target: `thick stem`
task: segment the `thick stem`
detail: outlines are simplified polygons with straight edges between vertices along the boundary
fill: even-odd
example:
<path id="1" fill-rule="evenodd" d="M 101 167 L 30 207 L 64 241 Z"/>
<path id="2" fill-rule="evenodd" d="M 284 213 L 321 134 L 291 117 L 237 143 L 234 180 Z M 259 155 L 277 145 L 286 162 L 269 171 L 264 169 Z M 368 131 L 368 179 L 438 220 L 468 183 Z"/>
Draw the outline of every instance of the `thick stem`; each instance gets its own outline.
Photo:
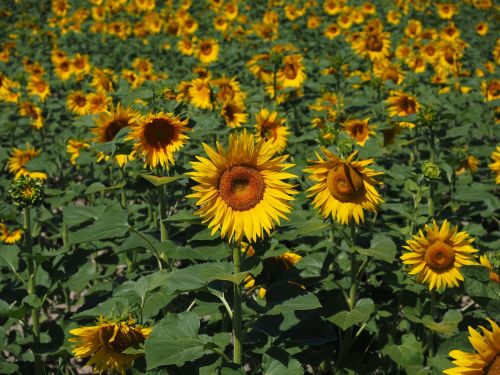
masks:
<path id="1" fill-rule="evenodd" d="M 241 294 L 241 287 L 240 283 L 234 283 L 233 288 L 233 322 L 232 320 L 233 328 L 233 336 L 234 342 L 233 361 L 234 363 L 240 365 L 242 364 L 242 317 Z M 235 275 L 239 273 L 241 268 L 241 250 L 239 246 L 233 243 L 232 248 L 234 271 Z"/>
<path id="2" fill-rule="evenodd" d="M 166 196 L 167 194 L 166 189 L 166 185 L 161 185 L 159 189 L 160 201 L 159 207 L 160 215 L 160 223 L 161 242 L 165 242 L 168 238 L 168 234 L 166 226 Z"/>
<path id="3" fill-rule="evenodd" d="M 120 171 L 121 179 L 120 198 L 121 207 L 125 209 L 127 209 L 126 187 L 126 176 L 125 172 L 124 167 L 119 167 Z"/>
<path id="4" fill-rule="evenodd" d="M 36 285 L 35 281 L 36 273 L 35 265 L 33 255 L 33 250 L 31 234 L 31 225 L 30 208 L 25 206 L 24 211 L 24 225 L 25 247 L 25 251 L 29 254 L 27 258 L 29 279 L 28 280 L 28 294 L 31 295 L 36 296 Z M 40 330 L 39 313 L 38 308 L 32 308 L 31 312 L 33 337 L 33 345 L 36 349 L 40 342 Z M 42 375 L 42 365 L 40 356 L 33 350 L 35 359 L 35 375 Z"/>
<path id="5" fill-rule="evenodd" d="M 353 310 L 356 302 L 357 286 L 357 270 L 356 257 L 355 250 L 351 249 L 350 259 L 351 267 L 351 285 L 349 293 L 349 310 Z M 352 246 L 355 246 L 356 242 L 356 225 L 354 221 L 351 221 L 351 234 Z"/>
<path id="6" fill-rule="evenodd" d="M 429 359 L 433 357 L 434 355 L 434 332 L 430 329 L 428 329 L 428 357 Z M 430 314 L 433 320 L 435 320 L 435 292 L 431 290 L 430 309 Z"/>

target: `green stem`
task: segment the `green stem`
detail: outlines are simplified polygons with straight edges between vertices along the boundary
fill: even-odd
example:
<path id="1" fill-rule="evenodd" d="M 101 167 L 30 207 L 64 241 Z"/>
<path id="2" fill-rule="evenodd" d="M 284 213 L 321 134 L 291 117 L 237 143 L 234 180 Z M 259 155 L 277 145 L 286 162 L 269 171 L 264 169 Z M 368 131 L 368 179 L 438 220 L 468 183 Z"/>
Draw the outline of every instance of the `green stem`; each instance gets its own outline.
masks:
<path id="1" fill-rule="evenodd" d="M 430 329 L 427 331 L 429 332 L 428 337 L 428 348 L 429 354 L 428 358 L 431 359 L 434 355 L 434 332 Z M 435 292 L 431 290 L 430 310 L 430 314 L 432 318 L 432 320 L 435 320 Z"/>
<path id="2" fill-rule="evenodd" d="M 29 207 L 24 207 L 24 225 L 25 247 L 25 251 L 29 253 L 27 261 L 28 265 L 28 272 L 29 276 L 28 283 L 28 294 L 31 295 L 36 296 L 36 270 L 33 255 L 33 250 L 31 234 L 31 213 Z M 39 313 L 38 308 L 32 308 L 31 312 L 33 336 L 33 344 L 34 348 L 38 348 L 40 341 L 40 330 Z M 35 375 L 42 375 L 42 365 L 40 356 L 33 349 L 35 360 Z"/>
<path id="3" fill-rule="evenodd" d="M 161 185 L 159 189 L 160 201 L 159 207 L 160 213 L 160 224 L 161 242 L 165 242 L 168 238 L 168 234 L 166 226 L 166 193 L 167 195 L 166 189 L 166 185 Z"/>
<path id="4" fill-rule="evenodd" d="M 351 249 L 350 257 L 351 269 L 351 285 L 349 293 L 349 310 L 353 310 L 356 302 L 357 288 L 357 274 L 356 255 L 354 249 Z M 355 246 L 356 240 L 356 225 L 354 221 L 351 221 L 350 228 L 351 226 L 351 234 L 352 246 Z"/>
<path id="5" fill-rule="evenodd" d="M 127 209 L 127 205 L 126 188 L 126 176 L 124 167 L 119 167 L 120 171 L 121 179 L 120 197 L 120 201 L 122 208 Z"/>
<path id="6" fill-rule="evenodd" d="M 242 365 L 242 317 L 241 294 L 241 287 L 240 283 L 234 283 L 233 288 L 233 311 L 234 309 L 233 318 L 233 336 L 234 342 L 233 361 L 235 364 Z M 233 243 L 232 248 L 234 271 L 235 275 L 239 273 L 241 268 L 241 251 L 239 246 Z"/>
<path id="7" fill-rule="evenodd" d="M 149 246 L 150 248 L 150 250 L 154 255 L 156 257 L 159 270 L 161 270 L 163 269 L 160 255 L 152 242 L 144 235 L 139 231 L 133 228 L 129 229 L 134 233 L 138 235 L 143 239 L 144 239 Z"/>
<path id="8" fill-rule="evenodd" d="M 434 182 L 430 181 L 429 184 L 429 190 L 428 209 L 428 215 L 430 219 L 434 218 L 435 213 L 434 204 Z"/>

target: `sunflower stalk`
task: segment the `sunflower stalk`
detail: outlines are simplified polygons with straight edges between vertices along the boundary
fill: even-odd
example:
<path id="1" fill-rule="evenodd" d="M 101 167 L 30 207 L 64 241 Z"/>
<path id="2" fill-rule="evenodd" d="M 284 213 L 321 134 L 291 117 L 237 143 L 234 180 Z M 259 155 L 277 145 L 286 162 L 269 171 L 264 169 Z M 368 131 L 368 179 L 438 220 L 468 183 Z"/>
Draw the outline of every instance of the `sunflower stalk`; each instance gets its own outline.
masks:
<path id="1" fill-rule="evenodd" d="M 242 309 L 241 302 L 242 295 L 240 283 L 234 282 L 233 287 L 233 310 L 234 310 L 232 318 L 234 347 L 233 350 L 233 362 L 238 365 L 242 365 L 242 339 L 243 341 L 242 332 Z M 241 251 L 240 247 L 233 243 L 231 246 L 233 259 L 234 275 L 237 275 L 241 269 Z"/>
<path id="2" fill-rule="evenodd" d="M 120 199 L 121 207 L 128 211 L 126 193 L 126 177 L 124 165 L 123 167 L 119 167 L 121 179 L 120 195 Z"/>
<path id="3" fill-rule="evenodd" d="M 31 211 L 30 207 L 24 207 L 24 222 L 25 244 L 25 250 L 28 254 L 28 260 L 27 258 L 29 279 L 28 280 L 28 294 L 36 297 L 36 269 L 33 254 L 33 250 L 31 234 Z M 36 349 L 40 342 L 40 333 L 39 312 L 37 307 L 33 307 L 31 311 L 33 338 L 33 345 Z M 36 353 L 34 353 L 35 363 L 35 375 L 42 375 L 42 365 L 40 356 Z"/>
<path id="4" fill-rule="evenodd" d="M 167 194 L 166 185 L 161 185 L 158 190 L 159 192 L 160 203 L 159 206 L 160 216 L 159 214 L 161 241 L 162 242 L 166 241 L 168 238 L 168 233 L 166 225 L 167 206 L 166 202 L 166 198 Z"/>

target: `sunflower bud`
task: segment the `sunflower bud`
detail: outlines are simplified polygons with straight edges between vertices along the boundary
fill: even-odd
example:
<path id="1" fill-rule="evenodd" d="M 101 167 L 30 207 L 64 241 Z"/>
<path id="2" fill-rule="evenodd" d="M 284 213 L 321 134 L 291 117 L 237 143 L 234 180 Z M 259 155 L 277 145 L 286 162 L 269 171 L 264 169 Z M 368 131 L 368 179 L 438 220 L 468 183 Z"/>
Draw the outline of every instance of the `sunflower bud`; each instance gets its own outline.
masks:
<path id="1" fill-rule="evenodd" d="M 430 181 L 434 181 L 439 180 L 441 173 L 441 171 L 439 167 L 433 162 L 428 161 L 423 163 L 421 168 L 423 174 L 426 179 Z"/>
<path id="2" fill-rule="evenodd" d="M 281 65 L 283 57 L 283 54 L 278 52 L 272 52 L 270 57 L 270 61 L 274 67 L 278 67 Z"/>
<path id="3" fill-rule="evenodd" d="M 44 196 L 44 184 L 43 180 L 37 178 L 33 178 L 26 176 L 22 176 L 17 180 L 13 181 L 9 190 L 10 195 L 15 205 L 22 207 L 33 207 L 38 206 L 42 203 Z"/>

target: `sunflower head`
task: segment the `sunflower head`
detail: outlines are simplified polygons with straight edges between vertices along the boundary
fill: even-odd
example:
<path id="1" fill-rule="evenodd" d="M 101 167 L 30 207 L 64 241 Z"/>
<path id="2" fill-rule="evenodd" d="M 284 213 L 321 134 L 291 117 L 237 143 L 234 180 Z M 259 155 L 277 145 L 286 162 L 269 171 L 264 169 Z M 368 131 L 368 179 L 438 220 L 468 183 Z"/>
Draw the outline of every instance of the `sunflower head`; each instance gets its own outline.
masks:
<path id="1" fill-rule="evenodd" d="M 127 139 L 135 142 L 134 149 L 137 154 L 144 159 L 144 165 L 154 169 L 158 165 L 168 169 L 170 165 L 174 164 L 174 153 L 183 147 L 189 137 L 184 133 L 187 131 L 188 119 L 183 120 L 172 113 L 166 113 L 161 112 L 149 114 L 134 126 Z"/>
<path id="2" fill-rule="evenodd" d="M 429 290 L 437 289 L 442 290 L 448 287 L 458 286 L 460 281 L 464 279 L 459 270 L 463 265 L 477 265 L 473 254 L 478 251 L 471 246 L 473 239 L 469 238 L 468 232 L 458 232 L 457 227 L 450 228 L 449 224 L 446 219 L 440 228 L 434 220 L 432 226 L 428 225 L 425 226 L 425 235 L 421 230 L 409 240 L 404 248 L 410 251 L 401 256 L 403 263 L 408 265 L 409 275 L 417 275 L 417 282 L 429 284 Z"/>
<path id="3" fill-rule="evenodd" d="M 33 207 L 38 206 L 42 203 L 44 196 L 44 184 L 42 179 L 36 178 L 32 178 L 26 175 L 24 175 L 19 178 L 13 181 L 9 192 L 14 204 L 21 207 Z"/>
<path id="4" fill-rule="evenodd" d="M 308 189 L 309 196 L 313 197 L 313 205 L 320 210 L 325 218 L 331 217 L 343 224 L 348 224 L 354 218 L 356 223 L 364 221 L 364 210 L 375 211 L 377 207 L 382 201 L 379 194 L 373 186 L 380 183 L 373 178 L 380 173 L 366 167 L 374 160 L 355 160 L 357 152 L 352 153 L 349 157 L 343 160 L 326 149 L 323 149 L 324 158 L 317 153 L 318 160 L 313 161 L 311 166 L 303 171 L 312 174 L 308 177 L 316 184 Z"/>
<path id="5" fill-rule="evenodd" d="M 213 234 L 220 229 L 222 237 L 241 242 L 244 236 L 248 242 L 256 241 L 257 237 L 263 237 L 264 233 L 270 234 L 276 223 L 280 224 L 280 219 L 285 219 L 290 210 L 289 202 L 296 192 L 291 184 L 282 181 L 296 176 L 284 171 L 294 165 L 285 163 L 287 155 L 275 157 L 276 148 L 269 142 L 255 142 L 253 135 L 245 131 L 239 134 L 231 134 L 227 151 L 218 142 L 216 151 L 204 143 L 205 150 L 209 158 L 197 157 L 198 161 L 191 163 L 195 171 L 188 173 L 197 184 L 193 188 L 194 193 L 187 197 L 199 199 L 196 203 L 201 208 L 195 213 L 202 217 L 204 224 L 206 221 Z"/>
<path id="6" fill-rule="evenodd" d="M 80 358 L 90 357 L 86 365 L 94 365 L 94 371 L 101 373 L 107 371 L 124 373 L 127 368 L 131 367 L 133 361 L 141 355 L 139 354 L 128 354 L 122 353 L 129 348 L 138 348 L 151 333 L 152 328 L 146 327 L 137 324 L 130 316 L 128 320 L 122 321 L 100 317 L 96 325 L 92 326 L 77 328 L 70 331 L 70 333 L 75 336 L 68 340 L 74 344 L 72 350 L 75 357 Z"/>

